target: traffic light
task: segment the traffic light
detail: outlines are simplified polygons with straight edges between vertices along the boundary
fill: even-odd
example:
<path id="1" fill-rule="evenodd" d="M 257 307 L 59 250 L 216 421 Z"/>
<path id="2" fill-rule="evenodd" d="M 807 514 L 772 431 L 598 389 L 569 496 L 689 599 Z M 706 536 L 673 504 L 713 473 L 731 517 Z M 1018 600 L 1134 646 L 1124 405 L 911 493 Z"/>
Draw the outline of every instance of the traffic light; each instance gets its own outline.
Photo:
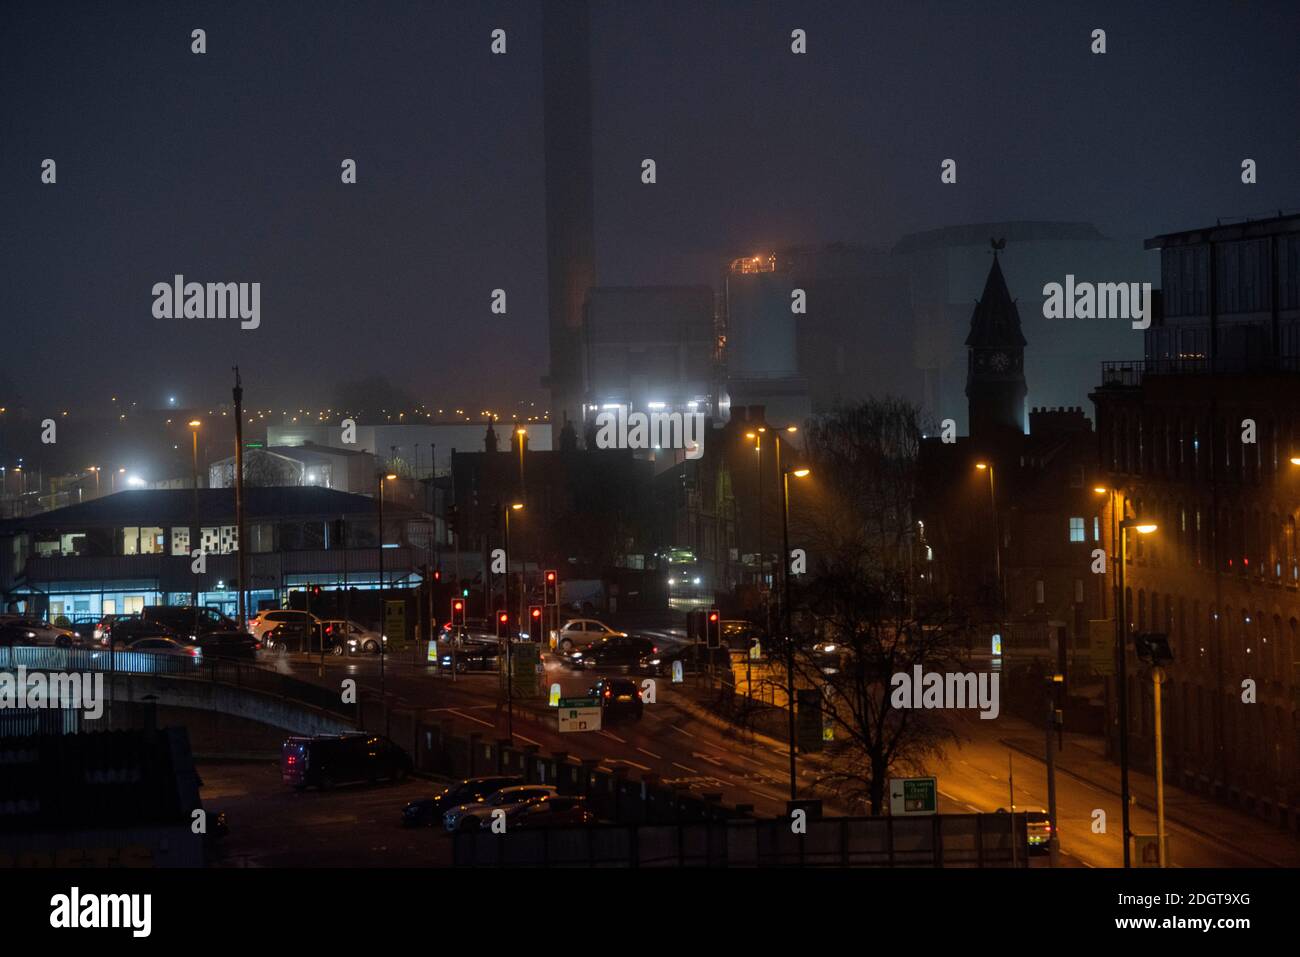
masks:
<path id="1" fill-rule="evenodd" d="M 529 606 L 529 611 L 530 637 L 537 641 L 541 629 L 543 610 L 541 606 Z"/>
<path id="2" fill-rule="evenodd" d="M 546 570 L 544 574 L 544 605 L 558 605 L 558 576 L 556 570 Z"/>
<path id="3" fill-rule="evenodd" d="M 711 649 L 715 649 L 720 647 L 720 615 L 718 609 L 710 609 L 707 614 L 705 622 L 705 630 L 706 646 Z"/>
<path id="4" fill-rule="evenodd" d="M 453 628 L 463 628 L 465 625 L 465 614 L 466 604 L 463 599 L 453 598 L 451 602 L 451 624 Z"/>
<path id="5" fill-rule="evenodd" d="M 496 618 L 496 625 L 497 637 L 500 639 L 507 637 L 509 618 L 508 612 L 504 611 L 498 611 Z"/>
<path id="6" fill-rule="evenodd" d="M 322 588 L 319 584 L 315 584 L 310 586 L 310 590 L 312 598 L 319 598 L 322 593 Z"/>
<path id="7" fill-rule="evenodd" d="M 433 572 L 433 581 L 438 584 L 441 580 L 441 570 L 436 568 Z"/>
<path id="8" fill-rule="evenodd" d="M 459 507 L 456 505 L 449 505 L 446 511 L 446 523 L 450 534 L 459 538 L 460 534 L 460 518 Z"/>

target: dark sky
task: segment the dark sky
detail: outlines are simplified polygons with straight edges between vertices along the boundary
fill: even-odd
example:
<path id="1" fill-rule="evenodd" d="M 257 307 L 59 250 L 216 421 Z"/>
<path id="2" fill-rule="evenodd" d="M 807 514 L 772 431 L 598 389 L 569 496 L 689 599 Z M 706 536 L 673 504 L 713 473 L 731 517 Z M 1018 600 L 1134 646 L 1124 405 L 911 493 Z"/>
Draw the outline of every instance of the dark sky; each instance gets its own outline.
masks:
<path id="1" fill-rule="evenodd" d="M 146 404 L 210 404 L 229 397 L 229 366 L 241 363 L 252 407 L 328 401 L 335 382 L 378 372 L 432 404 L 541 399 L 546 346 L 539 0 L 523 2 L 74 3 L 5 1 L 0 7 L 0 230 L 6 402 L 18 393 L 34 411 L 126 395 Z M 889 244 L 908 231 L 993 219 L 1084 220 L 1119 238 L 1142 236 L 1300 205 L 1300 76 L 1296 56 L 1300 8 L 1293 2 L 1155 3 L 593 2 L 597 269 L 602 284 L 717 282 L 727 257 L 786 243 L 844 240 Z M 241 332 L 235 322 L 153 319 L 151 286 L 178 273 L 197 281 L 261 281 L 262 328 Z M 958 186 L 938 183 L 942 158 L 958 159 Z M 508 290 L 509 316 L 489 314 L 492 288 Z M 339 183 L 342 158 L 358 160 L 359 185 Z M 659 184 L 639 183 L 641 158 L 657 159 Z M 809 54 L 789 53 L 789 31 L 808 30 Z M 493 27 L 508 30 L 508 55 L 489 54 Z M 1259 162 L 1259 184 L 1240 184 L 1242 158 Z M 1089 53 L 1092 28 L 1108 31 L 1108 54 Z M 39 183 L 43 158 L 57 159 L 58 185 Z M 207 30 L 208 54 L 190 54 L 190 30 Z"/>

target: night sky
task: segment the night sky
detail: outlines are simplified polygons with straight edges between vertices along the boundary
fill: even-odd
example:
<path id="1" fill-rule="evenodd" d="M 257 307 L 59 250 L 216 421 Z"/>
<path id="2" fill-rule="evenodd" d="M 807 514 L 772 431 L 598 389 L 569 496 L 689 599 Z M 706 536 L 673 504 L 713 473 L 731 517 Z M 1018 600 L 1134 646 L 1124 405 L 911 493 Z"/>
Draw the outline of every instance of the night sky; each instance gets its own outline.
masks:
<path id="1" fill-rule="evenodd" d="M 251 408 L 328 403 L 335 381 L 381 373 L 429 404 L 540 401 L 547 354 L 539 2 L 6 3 L 0 5 L 0 228 L 5 340 L 0 401 L 43 409 L 106 405 L 112 393 L 158 407 L 174 394 L 182 405 L 208 405 L 229 398 L 230 365 L 241 363 Z M 1111 237 L 1131 238 L 1300 207 L 1300 79 L 1295 2 L 1206 4 L 593 2 L 593 8 L 597 271 L 601 284 L 718 283 L 727 258 L 787 244 L 845 240 L 888 245 L 910 231 L 1000 218 L 1090 221 Z M 236 321 L 154 319 L 151 287 L 179 272 L 189 280 L 262 282 L 262 328 L 241 332 Z M 958 159 L 958 185 L 940 185 L 939 162 Z M 508 316 L 490 314 L 492 288 L 508 290 Z M 508 30 L 508 55 L 491 56 L 489 33 Z M 792 28 L 808 31 L 809 54 L 789 53 Z M 657 159 L 659 184 L 640 184 L 642 158 Z M 358 185 L 339 183 L 342 159 L 358 161 Z M 1259 184 L 1241 184 L 1240 161 L 1257 160 Z M 207 30 L 208 53 L 191 54 L 190 30 Z M 57 160 L 57 186 L 39 182 L 44 158 Z M 1107 30 L 1107 54 L 1088 51 L 1094 27 Z"/>

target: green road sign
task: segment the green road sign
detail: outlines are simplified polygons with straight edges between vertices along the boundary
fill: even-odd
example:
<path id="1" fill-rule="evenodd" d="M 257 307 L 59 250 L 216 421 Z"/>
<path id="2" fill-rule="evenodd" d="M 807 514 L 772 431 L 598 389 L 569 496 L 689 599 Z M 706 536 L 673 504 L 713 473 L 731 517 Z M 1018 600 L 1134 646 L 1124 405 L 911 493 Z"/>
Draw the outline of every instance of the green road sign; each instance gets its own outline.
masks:
<path id="1" fill-rule="evenodd" d="M 935 814 L 937 810 L 937 781 L 934 777 L 904 779 L 892 777 L 889 781 L 890 814 L 898 816 Z"/>
<path id="2" fill-rule="evenodd" d="M 598 698 L 559 698 L 558 707 L 563 708 L 582 708 L 599 707 L 600 703 Z"/>

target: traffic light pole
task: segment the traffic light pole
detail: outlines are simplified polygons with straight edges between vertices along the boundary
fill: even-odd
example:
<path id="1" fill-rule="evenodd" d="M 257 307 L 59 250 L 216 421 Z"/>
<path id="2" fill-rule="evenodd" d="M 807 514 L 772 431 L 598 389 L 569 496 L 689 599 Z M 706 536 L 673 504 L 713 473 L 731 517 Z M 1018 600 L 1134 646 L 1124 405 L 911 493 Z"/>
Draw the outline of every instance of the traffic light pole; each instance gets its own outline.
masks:
<path id="1" fill-rule="evenodd" d="M 510 573 L 509 564 L 510 558 L 509 521 L 510 505 L 506 503 L 503 507 L 504 519 L 504 539 L 505 565 L 503 579 L 503 607 L 506 618 L 504 632 L 506 647 L 505 659 L 508 714 L 508 736 L 513 746 L 513 699 L 512 642 L 509 634 L 510 598 L 509 593 Z"/>
<path id="2" fill-rule="evenodd" d="M 790 566 L 790 554 L 788 530 L 788 472 L 783 471 L 781 475 L 782 485 L 782 516 L 783 550 L 782 562 L 783 576 L 783 622 L 787 670 L 790 796 L 791 801 L 797 800 L 796 731 L 795 718 L 794 655 L 793 637 L 791 631 Z"/>

